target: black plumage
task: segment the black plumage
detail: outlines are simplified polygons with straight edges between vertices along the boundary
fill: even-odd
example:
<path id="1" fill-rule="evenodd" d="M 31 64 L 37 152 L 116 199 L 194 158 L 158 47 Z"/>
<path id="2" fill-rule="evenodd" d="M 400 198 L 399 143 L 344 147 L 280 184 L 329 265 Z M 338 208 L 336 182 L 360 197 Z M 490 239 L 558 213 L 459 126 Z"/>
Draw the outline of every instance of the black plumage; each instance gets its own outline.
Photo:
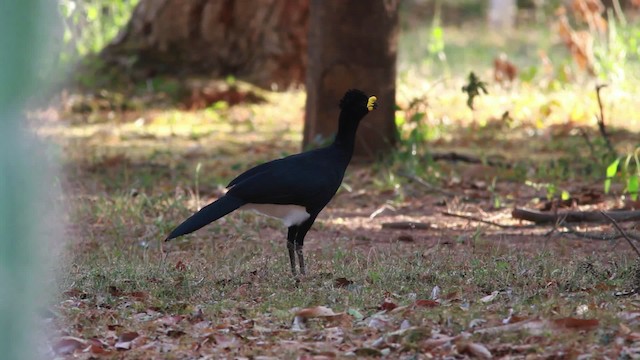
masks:
<path id="1" fill-rule="evenodd" d="M 183 222 L 168 235 L 166 241 L 193 232 L 239 208 L 253 209 L 266 214 L 281 218 L 288 228 L 287 242 L 292 272 L 296 275 L 295 254 L 297 254 L 301 273 L 305 274 L 305 268 L 302 250 L 305 236 L 320 212 L 335 195 L 343 179 L 347 167 L 353 155 L 356 133 L 359 123 L 368 113 L 376 107 L 376 97 L 369 97 L 359 90 L 348 90 L 340 102 L 339 126 L 334 142 L 329 146 L 271 161 L 257 166 L 241 174 L 229 183 L 227 193 L 219 199 L 203 208 Z"/>

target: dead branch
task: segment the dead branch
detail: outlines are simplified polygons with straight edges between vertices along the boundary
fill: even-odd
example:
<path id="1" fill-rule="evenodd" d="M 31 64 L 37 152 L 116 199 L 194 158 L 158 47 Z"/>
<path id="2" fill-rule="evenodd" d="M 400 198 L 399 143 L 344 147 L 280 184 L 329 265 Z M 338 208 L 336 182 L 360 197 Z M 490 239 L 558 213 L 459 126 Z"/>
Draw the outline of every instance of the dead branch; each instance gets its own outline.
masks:
<path id="1" fill-rule="evenodd" d="M 606 84 L 600 84 L 596 86 L 597 101 L 598 101 L 600 115 L 596 115 L 599 130 L 601 135 L 605 142 L 608 149 L 611 154 L 615 155 L 616 153 L 612 145 L 608 134 L 606 130 L 604 113 L 603 110 L 603 106 L 600 93 L 601 89 L 607 86 Z"/>
<path id="2" fill-rule="evenodd" d="M 620 239 L 623 236 L 619 235 L 607 235 L 600 233 L 592 233 L 580 231 L 565 223 L 564 222 L 561 226 L 567 229 L 567 231 L 562 231 L 558 233 L 563 234 L 573 235 L 577 237 L 583 238 L 591 240 L 606 241 L 611 241 Z"/>
<path id="3" fill-rule="evenodd" d="M 435 161 L 440 161 L 440 160 L 452 162 L 461 162 L 475 164 L 483 164 L 491 166 L 507 168 L 511 168 L 514 166 L 512 164 L 488 159 L 487 160 L 483 160 L 477 157 L 461 154 L 454 152 L 449 152 L 445 153 L 434 153 L 430 154 L 432 159 Z"/>
<path id="4" fill-rule="evenodd" d="M 455 217 L 482 223 L 501 228 L 506 229 L 520 229 L 532 227 L 532 226 L 505 225 L 490 221 L 471 216 L 467 215 L 453 213 L 445 211 L 441 215 L 452 217 Z"/>
<path id="5" fill-rule="evenodd" d="M 431 224 L 427 223 L 415 222 L 391 222 L 387 223 L 383 223 L 382 228 L 386 229 L 409 230 L 424 230 L 431 229 Z"/>
<path id="6" fill-rule="evenodd" d="M 512 218 L 533 222 L 537 224 L 542 224 L 555 223 L 564 218 L 564 223 L 590 222 L 595 223 L 607 222 L 607 218 L 599 211 L 571 211 L 552 213 L 541 212 L 534 210 L 519 208 L 515 208 L 512 212 Z M 605 213 L 618 222 L 636 221 L 640 221 L 640 211 L 612 211 Z"/>
<path id="7" fill-rule="evenodd" d="M 626 233 L 613 218 L 604 212 L 600 211 L 601 215 L 608 219 L 609 221 L 616 229 L 627 241 L 629 244 L 634 250 L 639 257 L 640 257 L 640 249 L 633 243 L 631 239 Z"/>

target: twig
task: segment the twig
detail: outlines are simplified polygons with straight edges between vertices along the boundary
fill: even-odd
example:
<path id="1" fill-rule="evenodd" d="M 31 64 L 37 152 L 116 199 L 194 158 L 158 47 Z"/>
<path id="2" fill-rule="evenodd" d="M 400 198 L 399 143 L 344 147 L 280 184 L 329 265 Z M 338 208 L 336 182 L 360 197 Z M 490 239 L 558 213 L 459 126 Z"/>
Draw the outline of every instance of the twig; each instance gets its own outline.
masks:
<path id="1" fill-rule="evenodd" d="M 390 222 L 386 223 L 382 223 L 382 228 L 388 229 L 409 230 L 424 230 L 431 229 L 431 224 L 427 223 L 417 222 Z"/>
<path id="2" fill-rule="evenodd" d="M 434 153 L 430 154 L 431 158 L 435 161 L 443 160 L 453 162 L 461 162 L 475 164 L 485 164 L 490 166 L 507 168 L 508 169 L 513 167 L 513 165 L 509 163 L 505 163 L 498 161 L 487 159 L 483 161 L 482 159 L 475 157 L 454 152 L 448 152 L 446 153 Z"/>
<path id="3" fill-rule="evenodd" d="M 604 212 L 601 211 L 602 216 L 606 217 L 616 229 L 628 242 L 631 247 L 635 250 L 636 254 L 640 257 L 640 249 L 634 244 L 629 236 L 622 229 L 615 220 Z"/>
<path id="4" fill-rule="evenodd" d="M 607 147 L 611 154 L 615 155 L 615 151 L 610 141 L 609 136 L 606 131 L 605 123 L 605 119 L 603 110 L 603 106 L 600 93 L 601 89 L 607 86 L 606 84 L 600 84 L 596 86 L 597 101 L 598 101 L 600 115 L 595 115 L 598 121 L 598 125 L 600 132 L 602 136 L 605 141 Z"/>
<path id="5" fill-rule="evenodd" d="M 551 223 L 555 223 L 560 219 L 564 217 L 564 223 L 589 222 L 606 222 L 606 218 L 603 217 L 599 211 L 569 211 L 554 213 L 543 212 L 521 208 L 515 208 L 512 212 L 512 216 L 517 219 L 534 222 L 538 224 Z M 607 213 L 610 216 L 619 222 L 634 221 L 640 221 L 640 211 L 612 211 Z"/>
<path id="6" fill-rule="evenodd" d="M 523 225 L 525 226 L 517 225 L 506 225 L 486 220 L 471 216 L 467 215 L 453 213 L 445 211 L 441 215 L 452 217 L 455 217 L 482 223 L 501 228 L 506 229 L 516 229 L 531 228 L 536 225 Z"/>

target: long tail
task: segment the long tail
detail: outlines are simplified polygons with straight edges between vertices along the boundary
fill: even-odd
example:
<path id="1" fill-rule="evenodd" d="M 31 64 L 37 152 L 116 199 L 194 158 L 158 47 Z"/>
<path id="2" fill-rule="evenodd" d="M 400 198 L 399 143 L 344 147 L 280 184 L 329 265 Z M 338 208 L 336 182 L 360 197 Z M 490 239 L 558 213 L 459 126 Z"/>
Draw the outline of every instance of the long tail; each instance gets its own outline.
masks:
<path id="1" fill-rule="evenodd" d="M 235 210 L 246 203 L 245 202 L 233 196 L 225 195 L 214 202 L 206 206 L 183 222 L 171 232 L 165 240 L 168 241 L 172 239 L 195 231 Z"/>

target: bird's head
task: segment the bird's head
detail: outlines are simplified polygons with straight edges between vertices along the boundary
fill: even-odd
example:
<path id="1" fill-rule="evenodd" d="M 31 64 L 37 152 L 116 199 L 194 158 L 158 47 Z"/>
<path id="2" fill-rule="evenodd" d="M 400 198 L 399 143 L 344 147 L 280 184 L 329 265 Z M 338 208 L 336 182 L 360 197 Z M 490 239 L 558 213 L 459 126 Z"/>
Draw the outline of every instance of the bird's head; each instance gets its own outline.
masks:
<path id="1" fill-rule="evenodd" d="M 365 116 L 368 112 L 372 111 L 377 108 L 377 97 L 373 96 L 368 96 L 360 90 L 352 89 L 347 91 L 343 97 L 340 102 L 340 108 L 343 112 L 347 112 L 351 115 L 360 118 Z"/>

